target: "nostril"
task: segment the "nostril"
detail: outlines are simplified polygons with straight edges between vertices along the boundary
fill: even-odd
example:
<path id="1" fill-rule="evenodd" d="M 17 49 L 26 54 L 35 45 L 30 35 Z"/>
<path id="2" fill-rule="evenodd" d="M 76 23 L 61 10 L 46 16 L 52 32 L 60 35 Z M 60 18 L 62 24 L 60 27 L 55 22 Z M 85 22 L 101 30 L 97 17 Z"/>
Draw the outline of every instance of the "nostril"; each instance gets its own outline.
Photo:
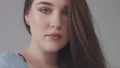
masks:
<path id="1" fill-rule="evenodd" d="M 60 15 L 56 14 L 51 17 L 50 26 L 53 28 L 61 29 L 62 27 L 62 17 Z"/>
<path id="2" fill-rule="evenodd" d="M 51 28 L 60 29 L 62 28 L 62 23 L 60 22 L 51 22 L 50 25 Z"/>
<path id="3" fill-rule="evenodd" d="M 62 25 L 61 24 L 57 25 L 59 24 L 51 24 L 50 28 L 51 26 L 51 28 L 60 29 L 62 28 Z"/>

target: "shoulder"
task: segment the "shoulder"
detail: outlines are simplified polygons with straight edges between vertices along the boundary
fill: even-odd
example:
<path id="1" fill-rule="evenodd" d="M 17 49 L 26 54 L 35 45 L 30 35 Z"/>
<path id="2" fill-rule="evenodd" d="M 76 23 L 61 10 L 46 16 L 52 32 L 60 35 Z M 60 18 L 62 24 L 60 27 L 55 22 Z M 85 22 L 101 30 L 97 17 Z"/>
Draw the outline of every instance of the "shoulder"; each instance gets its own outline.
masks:
<path id="1" fill-rule="evenodd" d="M 10 56 L 9 52 L 3 52 L 1 53 L 0 54 L 0 68 L 5 67 L 6 68 L 10 68 L 9 62 L 11 54 Z"/>
<path id="2" fill-rule="evenodd" d="M 8 51 L 4 52 L 1 52 L 0 54 L 0 58 L 7 58 L 14 55 L 15 53 Z"/>
<path id="3" fill-rule="evenodd" d="M 13 59 L 15 59 L 15 57 L 17 57 L 15 53 L 7 51 L 8 52 L 1 52 L 0 55 L 0 60 L 9 61 Z"/>
<path id="4" fill-rule="evenodd" d="M 13 53 L 15 52 L 6 51 L 8 52 L 4 52 L 0 53 L 0 68 L 26 68 L 25 62 L 23 60 L 18 54 L 19 53 Z"/>

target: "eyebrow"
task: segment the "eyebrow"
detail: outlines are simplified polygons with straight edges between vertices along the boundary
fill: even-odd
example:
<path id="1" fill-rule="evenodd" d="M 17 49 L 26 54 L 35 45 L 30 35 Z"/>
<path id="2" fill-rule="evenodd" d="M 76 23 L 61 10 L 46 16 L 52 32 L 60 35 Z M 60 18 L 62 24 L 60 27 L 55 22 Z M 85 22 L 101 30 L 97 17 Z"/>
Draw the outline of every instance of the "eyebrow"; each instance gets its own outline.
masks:
<path id="1" fill-rule="evenodd" d="M 67 4 L 66 6 L 64 6 L 65 9 L 69 9 L 68 8 Z"/>
<path id="2" fill-rule="evenodd" d="M 53 6 L 53 4 L 48 2 L 42 1 L 44 2 L 40 2 L 36 5 L 43 4 Z"/>
<path id="3" fill-rule="evenodd" d="M 48 2 L 43 1 L 38 3 L 37 4 L 37 5 L 41 4 L 53 6 L 53 4 Z M 68 5 L 65 5 L 64 8 L 67 9 L 68 9 Z"/>

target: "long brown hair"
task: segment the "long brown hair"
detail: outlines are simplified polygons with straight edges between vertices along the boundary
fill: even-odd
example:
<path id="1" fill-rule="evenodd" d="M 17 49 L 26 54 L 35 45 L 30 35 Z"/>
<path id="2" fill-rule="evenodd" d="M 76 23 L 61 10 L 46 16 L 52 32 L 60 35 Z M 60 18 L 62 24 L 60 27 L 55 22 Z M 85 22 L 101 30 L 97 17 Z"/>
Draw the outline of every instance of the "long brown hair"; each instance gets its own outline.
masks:
<path id="1" fill-rule="evenodd" d="M 71 24 L 70 33 L 70 44 L 72 56 L 74 61 L 77 68 L 106 68 L 106 66 L 104 58 L 100 47 L 99 42 L 94 30 L 93 26 L 93 22 L 92 17 L 90 11 L 86 2 L 86 0 L 70 0 L 69 11 L 70 9 L 70 20 Z"/>
<path id="2" fill-rule="evenodd" d="M 99 42 L 94 30 L 93 26 L 93 22 L 90 11 L 86 2 L 86 0 L 69 0 L 69 14 L 70 26 L 70 30 L 69 32 L 70 36 L 70 40 L 66 47 L 65 47 L 61 50 L 59 51 L 58 62 L 60 68 L 106 68 L 106 66 L 104 58 L 100 47 Z M 32 4 L 33 0 L 25 0 L 24 15 L 24 20 L 27 31 L 31 34 L 29 25 L 26 24 L 25 15 L 26 13 L 30 8 Z"/>

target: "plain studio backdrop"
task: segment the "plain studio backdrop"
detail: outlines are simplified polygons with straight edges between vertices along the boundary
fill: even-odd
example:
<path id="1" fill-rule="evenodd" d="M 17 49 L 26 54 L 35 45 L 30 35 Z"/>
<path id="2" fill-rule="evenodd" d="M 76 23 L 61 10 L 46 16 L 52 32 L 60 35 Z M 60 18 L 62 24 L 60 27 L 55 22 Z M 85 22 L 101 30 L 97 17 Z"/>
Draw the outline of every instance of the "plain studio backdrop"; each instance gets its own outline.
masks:
<path id="1" fill-rule="evenodd" d="M 120 0 L 87 0 L 88 3 L 92 12 L 95 23 L 95 29 L 101 41 L 102 47 L 105 57 L 106 58 L 108 63 L 110 67 L 111 68 L 120 68 L 120 4 Z M 0 0 L 0 52 L 7 51 L 14 51 L 18 52 L 19 50 L 23 49 L 29 45 L 30 40 L 30 36 L 27 32 L 24 26 L 23 21 L 23 14 L 24 0 Z"/>

